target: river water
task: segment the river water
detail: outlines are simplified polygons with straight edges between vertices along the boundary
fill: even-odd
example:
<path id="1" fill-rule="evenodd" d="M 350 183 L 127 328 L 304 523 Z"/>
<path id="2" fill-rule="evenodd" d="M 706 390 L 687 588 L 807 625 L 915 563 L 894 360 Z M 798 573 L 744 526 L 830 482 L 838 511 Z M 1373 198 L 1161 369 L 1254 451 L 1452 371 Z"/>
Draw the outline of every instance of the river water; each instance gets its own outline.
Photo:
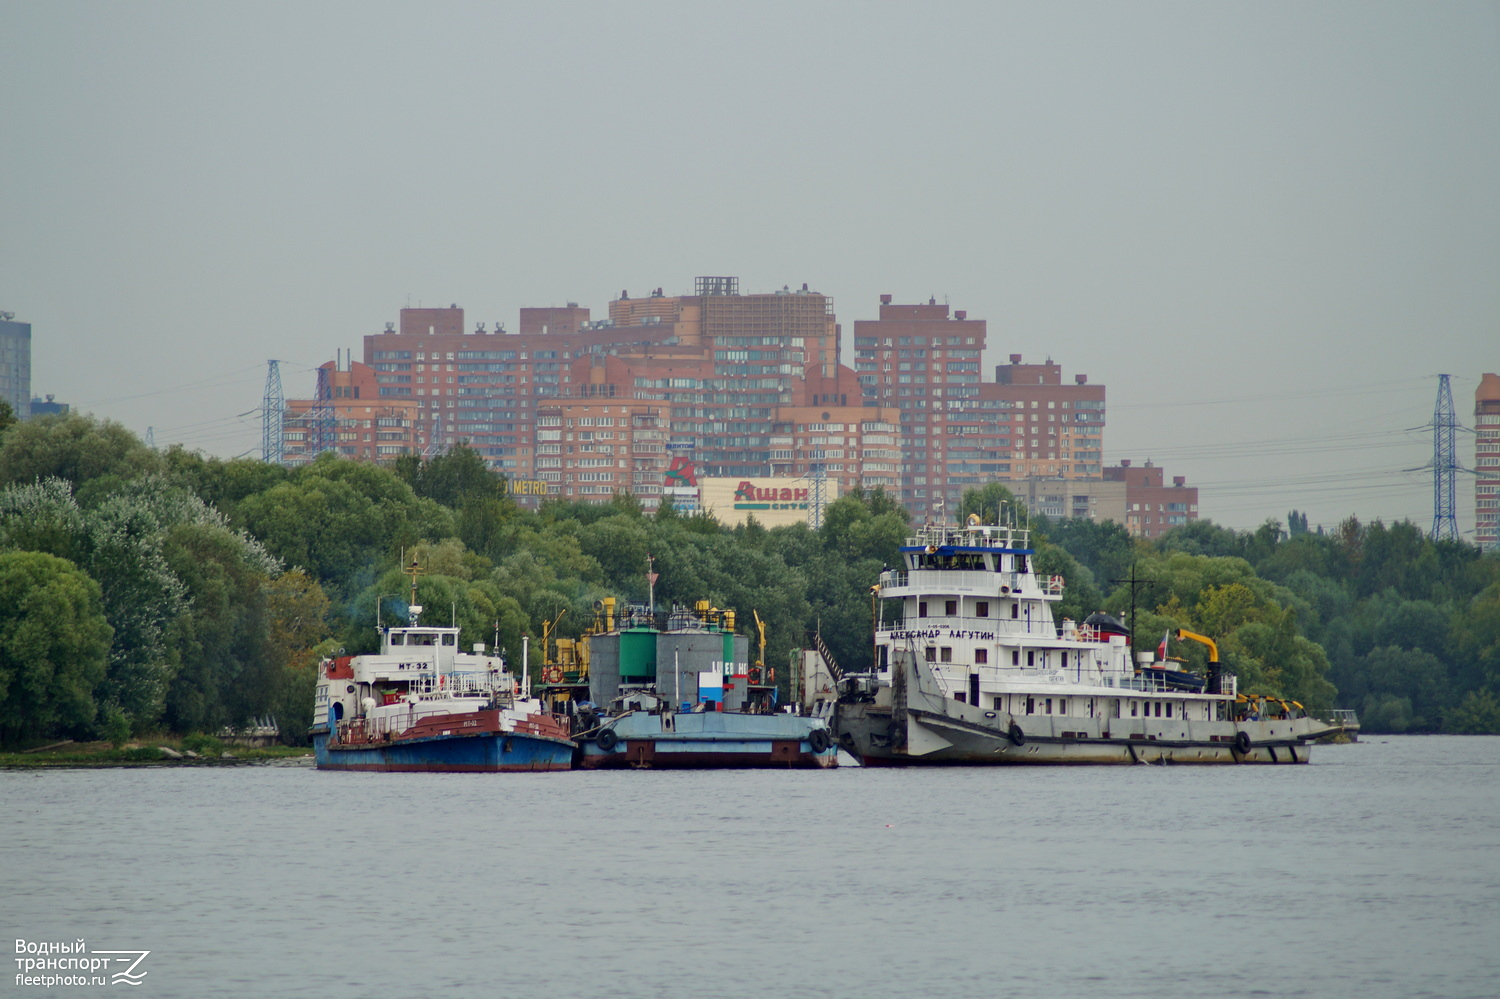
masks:
<path id="1" fill-rule="evenodd" d="M 8 958 L 16 942 L 85 941 L 89 950 L 149 950 L 132 996 L 501 997 L 992 997 L 1490 997 L 1500 993 L 1500 737 L 1372 737 L 1356 745 L 1317 748 L 1311 766 L 676 772 L 450 775 L 327 773 L 302 765 L 0 773 L 0 916 Z M 0 981 L 0 995 L 86 994 L 105 986 L 17 985 L 10 970 Z"/>

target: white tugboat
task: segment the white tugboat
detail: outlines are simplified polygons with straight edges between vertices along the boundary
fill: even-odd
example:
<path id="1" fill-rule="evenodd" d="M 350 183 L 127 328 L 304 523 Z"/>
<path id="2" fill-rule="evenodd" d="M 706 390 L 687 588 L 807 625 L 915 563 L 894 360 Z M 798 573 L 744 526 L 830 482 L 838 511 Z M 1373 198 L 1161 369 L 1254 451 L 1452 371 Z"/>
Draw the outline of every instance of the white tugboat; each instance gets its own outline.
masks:
<path id="1" fill-rule="evenodd" d="M 1181 630 L 1176 637 L 1207 645 L 1210 659 L 1206 678 L 1186 671 L 1163 658 L 1132 662 L 1128 630 L 1108 614 L 1092 614 L 1082 625 L 1054 623 L 1052 605 L 1062 598 L 1063 579 L 1036 574 L 1027 528 L 982 525 L 972 516 L 967 527 L 927 526 L 902 548 L 904 569 L 882 572 L 877 593 L 884 606 L 895 605 L 895 618 L 876 622 L 874 671 L 842 677 L 834 722 L 840 744 L 867 766 L 1110 763 L 1306 763 L 1312 742 L 1332 728 L 1306 715 L 1296 703 L 1238 694 L 1235 675 L 1221 668 L 1213 641 Z"/>

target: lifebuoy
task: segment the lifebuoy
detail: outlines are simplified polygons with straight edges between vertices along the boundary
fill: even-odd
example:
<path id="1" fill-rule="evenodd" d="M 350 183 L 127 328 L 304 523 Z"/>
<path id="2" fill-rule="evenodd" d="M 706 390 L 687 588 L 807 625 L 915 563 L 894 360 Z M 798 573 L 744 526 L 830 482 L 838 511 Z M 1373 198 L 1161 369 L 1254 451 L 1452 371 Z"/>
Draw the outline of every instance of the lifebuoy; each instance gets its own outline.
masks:
<path id="1" fill-rule="evenodd" d="M 819 754 L 826 752 L 832 745 L 832 740 L 828 731 L 823 728 L 815 728 L 809 733 L 808 740 L 812 753 Z"/>
<path id="2" fill-rule="evenodd" d="M 619 740 L 617 735 L 613 729 L 606 728 L 599 731 L 595 738 L 596 743 L 601 750 L 605 752 L 611 752 L 617 745 Z"/>
<path id="3" fill-rule="evenodd" d="M 761 685 L 761 669 L 757 667 L 750 667 L 748 675 L 749 683 L 753 685 Z"/>
<path id="4" fill-rule="evenodd" d="M 1248 754 L 1252 747 L 1252 741 L 1248 733 L 1244 731 L 1237 731 L 1234 741 L 1236 750 L 1242 754 Z"/>
<path id="5" fill-rule="evenodd" d="M 1013 721 L 1010 725 L 1007 734 L 1009 739 L 1015 746 L 1020 747 L 1025 745 L 1025 737 L 1024 733 L 1019 725 Z"/>

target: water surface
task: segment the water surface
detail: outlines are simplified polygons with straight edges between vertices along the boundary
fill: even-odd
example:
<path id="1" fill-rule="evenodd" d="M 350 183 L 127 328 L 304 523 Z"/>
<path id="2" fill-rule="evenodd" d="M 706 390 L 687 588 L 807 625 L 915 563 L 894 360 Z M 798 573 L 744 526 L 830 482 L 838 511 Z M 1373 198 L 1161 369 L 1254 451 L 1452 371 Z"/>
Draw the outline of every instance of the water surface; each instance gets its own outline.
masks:
<path id="1" fill-rule="evenodd" d="M 306 766 L 0 772 L 0 893 L 8 958 L 16 940 L 87 940 L 90 949 L 151 949 L 136 996 L 269 995 L 339 999 L 376 996 L 623 997 L 1109 996 L 1114 999 L 1225 996 L 1493 997 L 1500 985 L 1500 737 L 1373 737 L 1356 745 L 1318 748 L 1309 767 L 1127 767 L 429 775 L 318 772 Z M 47 994 L 3 978 L 6 995 Z M 98 991 L 54 987 L 52 995 Z"/>

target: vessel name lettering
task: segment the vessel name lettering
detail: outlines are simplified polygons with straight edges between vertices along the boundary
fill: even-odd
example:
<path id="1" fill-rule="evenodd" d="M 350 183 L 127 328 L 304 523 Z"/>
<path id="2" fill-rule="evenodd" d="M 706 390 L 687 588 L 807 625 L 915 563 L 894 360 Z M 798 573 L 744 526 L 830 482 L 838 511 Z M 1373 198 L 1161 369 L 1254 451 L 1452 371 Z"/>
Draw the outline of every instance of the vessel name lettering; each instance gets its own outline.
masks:
<path id="1" fill-rule="evenodd" d="M 891 638 L 898 640 L 910 638 L 915 639 L 948 637 L 952 639 L 986 641 L 994 641 L 996 637 L 995 632 L 949 629 L 934 628 L 926 629 L 899 630 L 891 632 Z"/>

